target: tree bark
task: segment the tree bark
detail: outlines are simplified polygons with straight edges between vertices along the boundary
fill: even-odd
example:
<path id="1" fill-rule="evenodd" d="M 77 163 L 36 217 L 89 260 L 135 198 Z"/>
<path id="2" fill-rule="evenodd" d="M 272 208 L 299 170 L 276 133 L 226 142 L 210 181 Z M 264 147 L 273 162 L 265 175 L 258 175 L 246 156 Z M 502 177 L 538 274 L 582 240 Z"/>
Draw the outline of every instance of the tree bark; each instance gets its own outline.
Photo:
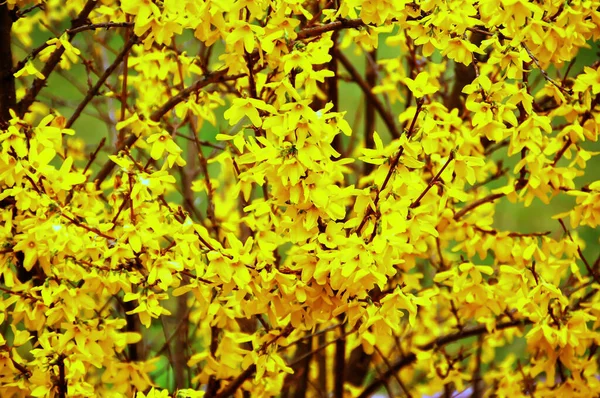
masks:
<path id="1" fill-rule="evenodd" d="M 6 2 L 0 5 L 0 128 L 6 128 L 10 119 L 10 109 L 14 109 L 16 104 L 16 99 L 15 80 L 12 69 L 13 65 L 11 42 L 11 32 L 13 21 L 13 11 L 9 10 Z"/>

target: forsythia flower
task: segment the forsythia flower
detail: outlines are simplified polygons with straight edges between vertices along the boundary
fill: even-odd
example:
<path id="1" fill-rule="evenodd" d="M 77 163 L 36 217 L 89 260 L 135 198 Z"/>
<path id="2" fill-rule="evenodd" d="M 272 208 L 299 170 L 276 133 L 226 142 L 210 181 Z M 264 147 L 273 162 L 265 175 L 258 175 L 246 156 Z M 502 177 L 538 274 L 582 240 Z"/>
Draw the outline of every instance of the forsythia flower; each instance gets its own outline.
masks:
<path id="1" fill-rule="evenodd" d="M 600 263 L 596 230 L 600 224 L 600 188 L 595 147 L 600 129 L 600 64 L 579 50 L 597 51 L 600 34 L 600 1 L 448 0 L 407 1 L 199 0 L 44 1 L 10 0 L 0 4 L 0 324 L 0 396 L 175 397 L 370 396 L 387 387 L 389 396 L 485 395 L 599 397 Z"/>

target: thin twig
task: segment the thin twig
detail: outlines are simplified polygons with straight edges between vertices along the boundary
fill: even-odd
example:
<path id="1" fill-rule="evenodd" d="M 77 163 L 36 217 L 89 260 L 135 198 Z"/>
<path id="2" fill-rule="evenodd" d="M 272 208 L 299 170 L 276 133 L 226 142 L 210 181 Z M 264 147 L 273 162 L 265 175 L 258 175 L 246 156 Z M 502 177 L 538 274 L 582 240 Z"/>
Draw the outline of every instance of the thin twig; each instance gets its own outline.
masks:
<path id="1" fill-rule="evenodd" d="M 577 245 L 577 252 L 580 258 L 584 264 L 589 274 L 596 283 L 600 285 L 600 278 L 596 274 L 585 257 L 579 245 L 575 241 L 572 236 L 570 232 L 567 228 L 563 220 L 560 217 L 558 220 L 564 232 L 569 238 L 571 241 Z"/>
<path id="2" fill-rule="evenodd" d="M 16 90 L 14 74 L 15 70 L 12 70 L 12 62 L 13 57 L 12 53 L 11 32 L 13 22 L 11 15 L 12 11 L 8 9 L 8 5 L 5 1 L 0 6 L 0 129 L 4 129 L 8 127 L 9 121 L 11 118 L 10 110 L 15 108 L 16 104 Z"/>
<path id="3" fill-rule="evenodd" d="M 36 78 L 30 87 L 26 92 L 24 97 L 17 103 L 18 115 L 21 117 L 25 115 L 41 90 L 47 84 L 47 80 L 52 72 L 61 60 L 62 56 L 66 50 L 65 46 L 61 46 L 56 48 L 50 56 L 41 72 L 44 78 Z M 89 15 L 98 3 L 97 0 L 88 0 L 79 14 L 71 23 L 74 29 L 84 25 L 87 20 Z M 75 34 L 68 34 L 69 41 L 71 41 Z"/>
<path id="4" fill-rule="evenodd" d="M 75 225 L 106 239 L 110 239 L 110 240 L 114 239 L 114 238 L 101 232 L 101 231 L 96 228 L 88 226 L 74 219 L 63 213 L 61 215 Z"/>
<path id="5" fill-rule="evenodd" d="M 77 107 L 67 122 L 66 128 L 70 128 L 79 117 L 82 111 L 87 105 L 98 93 L 102 86 L 108 78 L 117 68 L 123 61 L 133 46 L 138 42 L 139 38 L 136 36 L 132 36 L 110 66 L 105 71 L 95 84 L 93 88 L 89 90 L 84 98 Z"/>
<path id="6" fill-rule="evenodd" d="M 470 337 L 488 334 L 487 326 L 483 324 L 464 328 L 463 330 L 458 332 L 449 334 L 435 339 L 426 344 L 419 346 L 417 350 L 424 351 L 430 351 L 460 340 Z M 394 374 L 400 370 L 416 362 L 417 358 L 416 353 L 411 353 L 398 359 L 392 363 L 390 368 L 384 374 L 373 381 L 365 388 L 358 398 L 366 398 L 375 392 Z M 514 320 L 501 323 L 496 325 L 495 331 L 499 331 L 513 327 L 531 325 L 532 321 L 528 319 L 522 320 Z"/>
<path id="7" fill-rule="evenodd" d="M 393 138 L 396 139 L 400 137 L 401 133 L 394 120 L 394 119 L 390 113 L 386 111 L 382 103 L 372 91 L 368 83 L 365 81 L 349 59 L 339 50 L 335 51 L 340 62 L 344 65 L 345 69 L 349 72 L 352 78 L 359 86 L 367 98 L 368 101 L 374 106 L 387 128 Z"/>
<path id="8" fill-rule="evenodd" d="M 396 371 L 392 376 L 396 381 L 405 394 L 408 398 L 412 398 L 412 395 L 406 386 L 402 381 L 400 377 Z M 374 345 L 374 347 L 377 352 L 388 368 L 389 369 L 391 369 L 392 365 L 389 360 L 382 352 L 380 348 L 376 345 Z"/>
<path id="9" fill-rule="evenodd" d="M 227 81 L 236 80 L 245 75 L 241 74 L 227 76 L 228 69 L 224 69 L 206 75 L 201 79 L 197 81 L 191 86 L 180 92 L 176 95 L 172 97 L 160 107 L 150 115 L 150 120 L 156 122 L 158 121 L 175 106 L 189 97 L 193 93 L 212 83 L 217 83 Z M 113 162 L 107 162 L 99 172 L 95 180 L 96 182 L 96 186 L 98 186 L 110 175 L 116 164 Z M 116 149 L 115 154 L 117 154 L 122 150 L 130 147 L 136 142 L 139 137 L 133 133 Z"/>
<path id="10" fill-rule="evenodd" d="M 377 191 L 376 196 L 373 203 L 373 207 L 377 207 L 380 199 L 380 193 L 385 190 L 390 179 L 397 166 L 402 155 L 404 150 L 404 146 L 401 146 L 398 151 L 390 166 L 381 188 Z M 422 100 L 417 101 L 417 106 L 416 111 L 408 131 L 407 132 L 407 138 L 411 137 L 415 127 L 417 118 L 420 113 L 423 104 Z M 372 207 L 368 207 L 362 220 L 360 224 L 357 229 L 357 232 L 360 232 L 366 223 L 368 219 L 374 212 Z"/>
<path id="11" fill-rule="evenodd" d="M 107 22 L 105 23 L 101 23 L 91 24 L 80 26 L 76 28 L 68 29 L 66 31 L 67 33 L 74 34 L 89 30 L 104 29 L 109 30 L 107 29 L 113 28 L 132 27 L 134 24 L 130 22 Z"/>
<path id="12" fill-rule="evenodd" d="M 467 205 L 454 215 L 454 220 L 457 221 L 469 212 L 478 207 L 486 203 L 492 202 L 506 195 L 502 193 L 495 193 L 497 194 L 492 194 L 480 199 L 473 202 Z"/>
<path id="13" fill-rule="evenodd" d="M 408 207 L 412 209 L 418 207 L 420 203 L 423 198 L 427 193 L 436 183 L 449 164 L 454 158 L 454 151 L 451 151 L 449 156 L 447 160 L 443 166 L 435 176 L 433 177 L 424 190 L 419 196 L 419 197 Z"/>
<path id="14" fill-rule="evenodd" d="M 525 43 L 522 43 L 522 46 L 536 65 L 546 80 L 552 84 L 556 87 L 561 91 L 568 95 L 572 95 L 572 93 L 573 93 L 571 89 L 567 89 L 558 84 L 555 80 L 551 78 L 548 74 L 541 66 L 539 62 Z"/>
<path id="15" fill-rule="evenodd" d="M 312 37 L 319 36 L 324 33 L 334 31 L 351 28 L 357 28 L 365 26 L 365 23 L 360 18 L 356 18 L 358 19 L 340 20 L 315 27 L 311 27 L 300 30 L 297 35 L 297 39 L 300 40 Z"/>

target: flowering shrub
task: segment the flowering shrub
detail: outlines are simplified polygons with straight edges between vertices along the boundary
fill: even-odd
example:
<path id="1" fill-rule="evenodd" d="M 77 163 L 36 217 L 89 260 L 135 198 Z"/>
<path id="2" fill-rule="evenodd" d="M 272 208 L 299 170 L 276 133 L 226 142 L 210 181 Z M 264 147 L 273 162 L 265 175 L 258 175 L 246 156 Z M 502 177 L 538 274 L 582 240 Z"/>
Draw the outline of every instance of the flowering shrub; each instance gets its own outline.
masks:
<path id="1" fill-rule="evenodd" d="M 470 390 L 474 396 L 597 396 L 600 392 L 598 373 L 600 257 L 587 259 L 580 233 L 600 224 L 600 182 L 588 171 L 600 125 L 600 62 L 574 62 L 580 52 L 600 38 L 600 1 L 440 0 L 310 0 L 6 0 L 0 4 L 0 396 L 90 396 L 184 397 L 271 396 L 367 396 L 385 388 L 390 396 L 416 396 Z M 552 230 L 499 229 L 498 210 L 503 202 L 528 206 L 542 203 L 534 217 L 552 220 Z M 363 97 L 348 94 L 356 85 Z"/>

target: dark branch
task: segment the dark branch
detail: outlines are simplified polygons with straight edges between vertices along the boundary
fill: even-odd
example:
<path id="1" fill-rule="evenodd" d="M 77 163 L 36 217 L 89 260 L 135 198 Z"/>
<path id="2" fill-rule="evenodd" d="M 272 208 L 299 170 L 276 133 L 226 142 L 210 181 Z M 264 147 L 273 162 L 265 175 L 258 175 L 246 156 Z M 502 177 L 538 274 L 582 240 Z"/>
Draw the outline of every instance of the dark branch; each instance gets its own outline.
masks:
<path id="1" fill-rule="evenodd" d="M 44 76 L 44 79 L 39 78 L 35 79 L 31 86 L 27 91 L 24 97 L 17 103 L 18 115 L 21 117 L 26 114 L 29 108 L 35 101 L 37 96 L 44 86 L 45 86 L 50 75 L 59 63 L 65 51 L 65 46 L 60 46 L 52 53 L 41 72 Z M 72 29 L 76 29 L 87 24 L 86 23 L 89 15 L 98 3 L 96 0 L 88 0 L 84 7 L 77 17 L 71 21 Z M 69 41 L 73 40 L 74 34 L 68 34 Z"/>
<path id="2" fill-rule="evenodd" d="M 457 221 L 469 212 L 478 207 L 486 203 L 492 202 L 506 195 L 502 193 L 498 193 L 496 194 L 492 194 L 490 195 L 475 201 L 467 205 L 454 215 L 454 220 Z"/>
<path id="3" fill-rule="evenodd" d="M 297 37 L 299 40 L 317 36 L 330 31 L 338 31 L 344 29 L 353 28 L 357 28 L 365 26 L 364 22 L 360 19 L 352 19 L 350 20 L 341 20 L 318 26 L 314 27 L 307 28 L 299 31 Z"/>
<path id="4" fill-rule="evenodd" d="M 136 36 L 132 36 L 128 42 L 125 45 L 123 49 L 117 56 L 114 61 L 106 70 L 98 80 L 94 86 L 89 90 L 84 98 L 78 106 L 66 124 L 66 128 L 70 128 L 79 117 L 86 106 L 98 93 L 100 89 L 109 77 L 123 61 L 133 46 L 140 39 Z"/>
<path id="5" fill-rule="evenodd" d="M 396 139 L 400 137 L 401 133 L 396 124 L 391 114 L 384 109 L 383 105 L 371 90 L 371 88 L 352 64 L 341 51 L 337 50 L 336 53 L 339 60 L 350 74 L 352 78 L 360 87 L 367 98 L 367 101 L 370 101 L 377 111 L 388 129 L 392 137 Z"/>
<path id="6" fill-rule="evenodd" d="M 14 109 L 16 105 L 16 99 L 15 80 L 12 69 L 11 31 L 13 20 L 8 5 L 5 3 L 0 6 L 0 129 L 5 128 L 10 120 L 10 109 Z"/>
<path id="7" fill-rule="evenodd" d="M 418 347 L 419 351 L 429 351 L 466 338 L 476 336 L 483 335 L 488 333 L 486 326 L 481 324 L 476 326 L 467 327 L 461 331 L 437 338 L 426 344 Z M 390 368 L 366 387 L 364 391 L 359 396 L 359 398 L 366 398 L 378 390 L 389 378 L 402 369 L 416 362 L 417 358 L 416 354 L 411 353 L 398 359 L 392 363 Z M 527 319 L 525 320 L 514 320 L 497 324 L 495 330 L 498 331 L 518 326 L 524 326 L 529 325 L 533 322 Z"/>
<path id="8" fill-rule="evenodd" d="M 241 74 L 231 76 L 227 76 L 227 69 L 219 71 L 206 75 L 191 86 L 183 90 L 179 93 L 171 98 L 164 104 L 151 114 L 150 120 L 155 122 L 159 121 L 162 117 L 178 104 L 188 98 L 192 93 L 200 90 L 209 84 L 234 80 L 235 80 L 245 75 Z M 96 186 L 99 186 L 111 173 L 115 166 L 115 162 L 107 162 L 99 172 L 95 180 L 96 182 Z M 135 135 L 131 135 L 120 145 L 116 149 L 115 153 L 132 146 L 137 141 L 138 137 Z"/>

